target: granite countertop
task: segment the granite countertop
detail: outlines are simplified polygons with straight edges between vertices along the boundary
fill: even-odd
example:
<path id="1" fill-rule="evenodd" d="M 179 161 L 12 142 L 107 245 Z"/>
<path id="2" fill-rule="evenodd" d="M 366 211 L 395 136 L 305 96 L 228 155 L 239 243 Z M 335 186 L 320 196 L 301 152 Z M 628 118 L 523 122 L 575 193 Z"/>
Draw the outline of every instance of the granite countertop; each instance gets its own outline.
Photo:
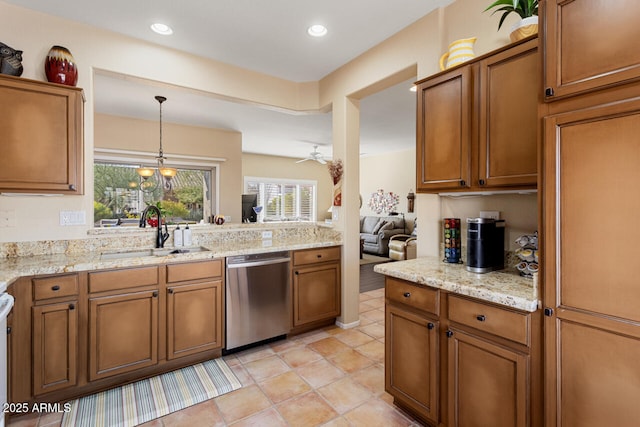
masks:
<path id="1" fill-rule="evenodd" d="M 160 256 L 151 255 L 146 256 L 110 259 L 101 259 L 103 253 L 115 252 L 114 250 L 106 251 L 88 251 L 83 253 L 24 256 L 0 259 L 0 289 L 4 289 L 15 280 L 23 276 L 83 271 L 170 263 L 211 259 L 239 255 L 290 250 L 296 250 L 341 245 L 342 241 L 330 238 L 310 239 L 306 236 L 294 236 L 290 238 L 268 240 L 238 241 L 229 240 L 219 245 L 201 245 L 210 250 L 197 252 Z"/>
<path id="2" fill-rule="evenodd" d="M 388 276 L 448 291 L 453 293 L 470 296 L 482 300 L 534 313 L 539 308 L 538 293 L 532 279 L 522 277 L 514 270 L 504 270 L 481 274 L 468 272 L 463 265 L 451 264 L 444 263 L 439 257 L 422 257 L 411 260 L 378 264 L 374 267 L 374 271 Z"/>

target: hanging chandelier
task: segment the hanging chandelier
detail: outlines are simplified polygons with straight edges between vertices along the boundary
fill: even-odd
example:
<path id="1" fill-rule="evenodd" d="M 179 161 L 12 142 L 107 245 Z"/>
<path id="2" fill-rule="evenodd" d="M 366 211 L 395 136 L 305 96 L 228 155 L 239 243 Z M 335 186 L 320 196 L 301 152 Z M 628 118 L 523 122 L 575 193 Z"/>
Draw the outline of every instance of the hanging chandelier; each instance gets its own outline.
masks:
<path id="1" fill-rule="evenodd" d="M 166 101 L 167 98 L 162 96 L 155 96 L 155 98 L 159 104 L 159 152 L 156 158 L 157 162 L 157 169 L 164 182 L 164 188 L 169 191 L 172 187 L 171 179 L 177 175 L 177 169 L 165 166 L 164 163 L 168 158 L 164 157 L 162 141 L 162 103 Z M 135 170 L 142 179 L 141 187 L 143 188 L 152 186 L 154 185 L 148 182 L 149 178 L 155 174 L 155 170 L 150 167 L 140 167 Z"/>

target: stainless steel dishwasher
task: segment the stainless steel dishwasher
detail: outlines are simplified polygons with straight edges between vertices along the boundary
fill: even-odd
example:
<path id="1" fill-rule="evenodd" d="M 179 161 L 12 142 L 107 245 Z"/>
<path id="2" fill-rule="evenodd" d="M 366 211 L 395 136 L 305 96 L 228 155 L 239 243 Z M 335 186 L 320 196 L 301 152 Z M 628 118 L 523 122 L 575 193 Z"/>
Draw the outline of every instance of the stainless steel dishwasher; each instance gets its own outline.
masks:
<path id="1" fill-rule="evenodd" d="M 227 279 L 226 286 L 226 351 L 261 341 L 285 335 L 290 331 L 290 272 L 289 268 L 290 258 L 288 251 L 227 257 L 226 262 Z"/>

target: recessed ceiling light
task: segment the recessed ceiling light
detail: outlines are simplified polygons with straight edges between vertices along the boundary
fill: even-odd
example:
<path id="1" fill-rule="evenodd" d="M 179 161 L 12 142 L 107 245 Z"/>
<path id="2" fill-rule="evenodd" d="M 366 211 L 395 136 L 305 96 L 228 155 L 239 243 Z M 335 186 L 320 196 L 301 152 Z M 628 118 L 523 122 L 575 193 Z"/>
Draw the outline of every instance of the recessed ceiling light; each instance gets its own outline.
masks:
<path id="1" fill-rule="evenodd" d="M 307 31 L 309 35 L 310 35 L 314 37 L 321 37 L 326 35 L 327 33 L 327 28 L 324 26 L 320 24 L 317 24 L 310 26 Z"/>
<path id="2" fill-rule="evenodd" d="M 153 31 L 159 34 L 164 35 L 170 35 L 174 32 L 173 31 L 168 25 L 160 23 L 155 23 L 150 26 L 150 27 Z"/>

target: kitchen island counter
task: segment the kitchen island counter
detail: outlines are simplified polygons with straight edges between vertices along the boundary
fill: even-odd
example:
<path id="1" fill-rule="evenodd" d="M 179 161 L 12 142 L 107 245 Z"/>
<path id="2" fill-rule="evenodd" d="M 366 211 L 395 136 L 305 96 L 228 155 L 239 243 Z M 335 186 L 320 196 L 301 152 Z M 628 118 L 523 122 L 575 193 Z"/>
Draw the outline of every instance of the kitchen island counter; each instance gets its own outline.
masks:
<path id="1" fill-rule="evenodd" d="M 537 311 L 539 304 L 537 290 L 534 286 L 533 280 L 519 275 L 513 270 L 508 269 L 482 274 L 468 272 L 462 264 L 449 264 L 436 257 L 420 257 L 411 260 L 378 264 L 373 268 L 375 272 L 388 276 L 409 281 L 418 284 L 432 287 L 494 303 L 530 312 Z"/>

